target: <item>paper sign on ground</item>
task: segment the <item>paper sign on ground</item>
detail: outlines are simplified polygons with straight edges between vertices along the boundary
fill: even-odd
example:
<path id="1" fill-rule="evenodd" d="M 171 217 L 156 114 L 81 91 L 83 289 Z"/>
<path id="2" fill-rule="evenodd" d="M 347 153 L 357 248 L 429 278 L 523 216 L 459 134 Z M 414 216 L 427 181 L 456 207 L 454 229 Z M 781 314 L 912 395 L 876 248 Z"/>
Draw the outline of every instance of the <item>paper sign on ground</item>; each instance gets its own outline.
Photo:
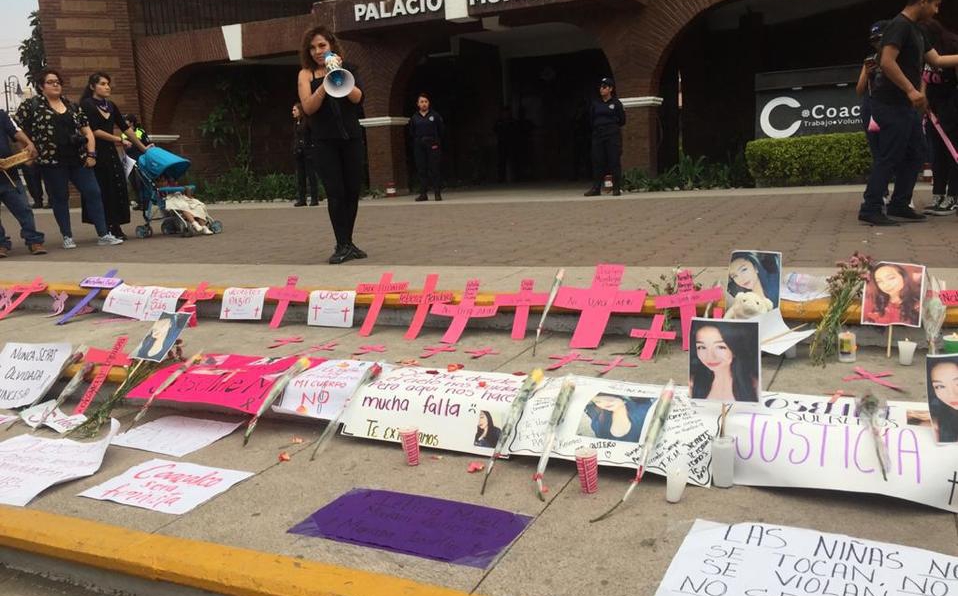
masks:
<path id="1" fill-rule="evenodd" d="M 369 385 L 351 402 L 344 415 L 344 435 L 399 442 L 398 429 L 405 427 L 418 427 L 420 445 L 487 456 L 491 455 L 511 403 L 524 378 L 510 374 L 460 370 L 452 372 L 438 371 L 415 367 L 403 367 L 382 375 Z M 494 421 L 488 429 L 480 429 L 480 419 L 486 419 L 487 414 Z"/>
<path id="2" fill-rule="evenodd" d="M 113 418 L 108 434 L 93 442 L 79 442 L 67 439 L 49 439 L 27 434 L 21 435 L 0 443 L 0 504 L 24 506 L 40 493 L 53 485 L 94 474 L 101 466 L 103 458 L 112 438 L 119 431 L 120 423 Z"/>
<path id="3" fill-rule="evenodd" d="M 310 293 L 307 317 L 307 325 L 316 326 L 349 328 L 353 325 L 356 291 L 339 291 L 317 290 Z"/>
<path id="4" fill-rule="evenodd" d="M 43 396 L 58 378 L 60 371 L 72 352 L 72 345 L 64 343 L 34 344 L 8 342 L 0 353 L 0 409 L 17 408 L 31 403 Z"/>
<path id="5" fill-rule="evenodd" d="M 953 593 L 957 577 L 958 558 L 922 549 L 822 532 L 816 530 L 749 522 L 731 525 L 701 520 L 696 520 L 672 561 L 654 596 L 723 595 L 786 595 L 811 594 L 843 596 L 942 595 Z"/>
<path id="6" fill-rule="evenodd" d="M 780 310 L 776 309 L 760 315 L 757 319 L 759 323 L 760 345 L 762 352 L 780 356 L 792 347 L 815 333 L 815 328 L 791 331 L 784 321 Z"/>
<path id="7" fill-rule="evenodd" d="M 184 462 L 176 462 L 159 459 L 154 459 L 129 469 L 123 474 L 77 495 L 99 500 L 108 500 L 122 504 L 170 514 L 184 514 L 254 474 L 249 472 L 215 468 Z"/>
<path id="8" fill-rule="evenodd" d="M 222 298 L 220 320 L 261 320 L 263 312 L 264 303 L 268 287 L 254 288 L 244 288 L 230 287 L 225 290 Z"/>
<path id="9" fill-rule="evenodd" d="M 287 386 L 281 398 L 272 409 L 277 412 L 305 417 L 331 420 L 337 416 L 348 398 L 352 395 L 365 371 L 376 363 L 371 361 L 347 360 L 328 360 L 306 371 L 293 379 Z M 384 374 L 394 367 L 384 364 Z"/>
<path id="10" fill-rule="evenodd" d="M 525 528 L 532 521 L 531 517 L 496 509 L 447 500 L 381 490 L 354 489 L 311 515 L 304 521 L 290 529 L 290 533 L 324 538 L 485 569 Z"/>
<path id="11" fill-rule="evenodd" d="M 19 417 L 15 415 L 8 415 L 0 414 L 0 426 L 1 426 L 9 422 L 14 422 L 12 421 L 18 420 Z"/>
<path id="12" fill-rule="evenodd" d="M 123 283 L 111 290 L 104 301 L 103 312 L 115 314 L 139 320 L 156 321 L 162 312 L 175 312 L 178 299 L 185 292 L 186 288 L 171 288 L 151 286 L 134 286 Z"/>
<path id="13" fill-rule="evenodd" d="M 40 424 L 42 419 L 44 426 L 51 428 L 60 434 L 62 434 L 80 425 L 88 419 L 82 414 L 77 414 L 68 416 L 58 408 L 54 408 L 55 400 L 49 400 L 25 409 L 20 412 L 20 417 L 24 423 L 33 428 L 37 428 Z"/>
<path id="14" fill-rule="evenodd" d="M 136 427 L 115 437 L 111 444 L 176 457 L 181 457 L 203 448 L 228 435 L 240 426 L 242 422 L 225 422 L 173 415 L 164 417 Z"/>

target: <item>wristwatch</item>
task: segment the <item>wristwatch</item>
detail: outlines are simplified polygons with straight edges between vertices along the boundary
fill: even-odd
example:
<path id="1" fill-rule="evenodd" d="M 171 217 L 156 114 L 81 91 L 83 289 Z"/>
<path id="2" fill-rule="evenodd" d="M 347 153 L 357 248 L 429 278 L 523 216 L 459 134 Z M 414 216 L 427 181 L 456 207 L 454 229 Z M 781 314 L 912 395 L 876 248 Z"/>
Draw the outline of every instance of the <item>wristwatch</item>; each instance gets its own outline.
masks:
<path id="1" fill-rule="evenodd" d="M 97 155 L 97 152 L 95 151 L 88 151 L 86 156 L 94 159 L 96 159 Z"/>

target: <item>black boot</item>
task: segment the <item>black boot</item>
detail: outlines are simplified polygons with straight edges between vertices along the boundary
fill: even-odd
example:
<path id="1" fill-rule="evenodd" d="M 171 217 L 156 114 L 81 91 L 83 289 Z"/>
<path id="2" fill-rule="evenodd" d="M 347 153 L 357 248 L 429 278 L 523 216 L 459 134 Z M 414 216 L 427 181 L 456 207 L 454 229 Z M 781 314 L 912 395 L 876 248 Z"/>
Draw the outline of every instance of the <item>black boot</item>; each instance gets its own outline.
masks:
<path id="1" fill-rule="evenodd" d="M 593 187 L 584 193 L 584 196 L 596 196 L 600 195 L 600 189 L 597 187 Z"/>
<path id="2" fill-rule="evenodd" d="M 442 198 L 441 191 L 437 189 L 434 194 L 435 201 L 440 201 L 444 200 Z"/>
<path id="3" fill-rule="evenodd" d="M 421 202 L 428 201 L 428 197 L 426 192 L 424 191 L 419 194 L 419 196 L 414 200 L 417 202 Z"/>

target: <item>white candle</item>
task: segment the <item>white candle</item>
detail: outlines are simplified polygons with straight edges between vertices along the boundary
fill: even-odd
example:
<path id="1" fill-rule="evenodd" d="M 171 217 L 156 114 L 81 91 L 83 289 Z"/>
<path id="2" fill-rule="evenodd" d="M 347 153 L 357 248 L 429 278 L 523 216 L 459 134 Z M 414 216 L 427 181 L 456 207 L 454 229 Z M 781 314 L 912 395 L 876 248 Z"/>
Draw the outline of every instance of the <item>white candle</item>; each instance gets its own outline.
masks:
<path id="1" fill-rule="evenodd" d="M 917 346 L 917 343 L 906 339 L 898 341 L 899 359 L 900 364 L 906 366 L 912 365 L 915 351 Z"/>
<path id="2" fill-rule="evenodd" d="M 715 437 L 712 442 L 712 459 L 711 463 L 712 483 L 714 487 L 724 488 L 728 488 L 734 485 L 734 465 L 735 455 L 734 442 L 731 437 Z"/>
<path id="3" fill-rule="evenodd" d="M 666 500 L 670 503 L 677 503 L 680 501 L 688 480 L 688 468 L 684 466 L 676 466 L 668 471 L 666 478 L 667 483 L 666 490 Z"/>

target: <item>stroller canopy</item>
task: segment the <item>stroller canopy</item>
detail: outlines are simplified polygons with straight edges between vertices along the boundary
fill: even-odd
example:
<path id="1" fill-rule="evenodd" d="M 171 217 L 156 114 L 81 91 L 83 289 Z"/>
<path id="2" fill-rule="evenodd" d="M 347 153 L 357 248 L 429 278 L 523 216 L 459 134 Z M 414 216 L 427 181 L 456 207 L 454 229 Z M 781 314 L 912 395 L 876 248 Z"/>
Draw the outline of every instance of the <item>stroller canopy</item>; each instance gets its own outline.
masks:
<path id="1" fill-rule="evenodd" d="M 154 146 L 138 158 L 137 164 L 140 171 L 152 181 L 164 176 L 172 180 L 177 180 L 187 172 L 191 163 L 188 159 L 181 157 L 164 149 Z"/>

